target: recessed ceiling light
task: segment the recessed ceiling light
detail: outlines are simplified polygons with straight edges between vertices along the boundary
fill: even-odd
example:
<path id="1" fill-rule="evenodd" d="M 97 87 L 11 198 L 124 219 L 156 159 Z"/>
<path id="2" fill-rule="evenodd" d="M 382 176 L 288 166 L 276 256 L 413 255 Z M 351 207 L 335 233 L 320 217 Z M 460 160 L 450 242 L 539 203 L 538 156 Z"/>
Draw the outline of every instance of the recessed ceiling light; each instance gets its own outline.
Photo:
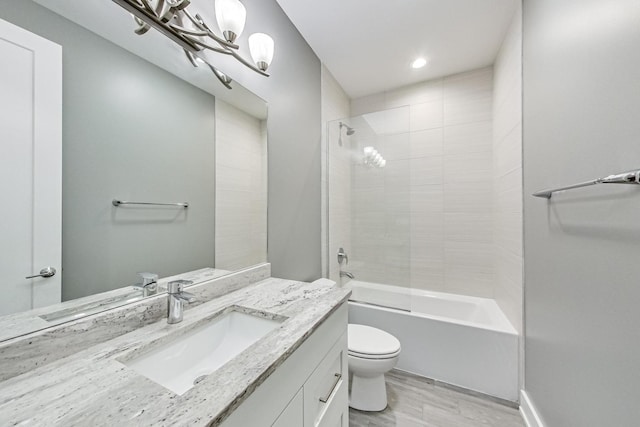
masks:
<path id="1" fill-rule="evenodd" d="M 421 57 L 416 59 L 412 62 L 412 68 L 416 69 L 424 67 L 427 63 L 427 59 Z"/>

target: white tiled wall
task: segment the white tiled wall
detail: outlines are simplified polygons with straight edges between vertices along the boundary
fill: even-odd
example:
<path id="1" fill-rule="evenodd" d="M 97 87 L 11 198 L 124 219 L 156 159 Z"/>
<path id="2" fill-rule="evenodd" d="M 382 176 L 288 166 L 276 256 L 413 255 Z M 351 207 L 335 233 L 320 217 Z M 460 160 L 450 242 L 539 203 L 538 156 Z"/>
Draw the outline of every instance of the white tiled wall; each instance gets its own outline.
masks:
<path id="1" fill-rule="evenodd" d="M 402 286 L 410 286 L 411 228 L 410 230 L 411 186 L 412 177 L 410 168 L 409 107 L 402 107 L 382 112 L 353 118 L 352 123 L 357 132 L 352 138 L 353 152 L 351 184 L 352 188 L 351 213 L 352 217 L 352 255 L 349 269 L 359 281 L 380 282 Z M 386 159 L 386 168 L 368 167 L 363 163 L 365 146 L 373 146 Z"/>
<path id="2" fill-rule="evenodd" d="M 322 274 L 340 283 L 337 255 L 338 248 L 343 247 L 350 255 L 351 249 L 351 207 L 350 203 L 351 195 L 351 165 L 349 137 L 343 132 L 342 146 L 338 146 L 339 128 L 336 120 L 348 118 L 350 100 L 341 87 L 323 64 L 321 71 L 322 127 L 322 148 L 321 152 L 322 172 L 321 186 L 322 190 L 322 225 L 321 229 L 322 253 Z M 331 226 L 327 231 L 327 215 L 328 213 Z M 329 169 L 327 172 L 327 152 L 329 152 Z M 329 148 L 328 143 L 333 144 Z M 327 198 L 327 187 L 329 191 Z"/>
<path id="3" fill-rule="evenodd" d="M 386 232 L 384 241 L 361 239 L 354 227 L 354 254 L 377 254 L 360 273 L 366 280 L 372 271 L 378 274 L 377 282 L 409 286 L 416 288 L 487 297 L 493 297 L 494 269 L 493 232 L 493 172 L 492 140 L 493 118 L 493 69 L 489 67 L 422 83 L 383 93 L 353 100 L 350 107 L 352 116 L 408 105 L 410 125 L 404 142 L 400 136 L 385 148 L 398 158 L 388 162 L 386 182 L 392 184 L 384 195 L 387 214 L 377 226 Z M 391 245 L 397 257 L 380 256 L 379 245 Z M 353 213 L 360 209 L 352 204 Z M 354 257 L 354 262 L 359 263 L 361 258 Z M 405 201 L 409 209 L 404 209 L 402 205 Z M 359 184 L 354 180 L 354 189 Z M 360 203 L 355 197 L 353 203 Z"/>
<path id="4" fill-rule="evenodd" d="M 515 13 L 509 30 L 495 63 L 494 108 L 493 113 L 494 121 L 493 152 L 494 208 L 493 229 L 496 251 L 496 277 L 494 291 L 494 297 L 511 322 L 518 331 L 522 332 L 523 259 L 522 198 L 522 99 L 522 25 L 521 9 Z"/>
<path id="5" fill-rule="evenodd" d="M 323 68 L 323 121 L 351 116 L 356 133 L 344 148 L 330 147 L 330 240 L 344 246 L 352 256 L 348 270 L 355 273 L 358 279 L 424 289 L 495 298 L 518 331 L 522 331 L 522 257 L 521 14 L 518 10 L 494 66 L 351 100 L 350 112 L 346 105 L 348 98 L 328 72 Z M 400 112 L 404 105 L 409 122 L 408 129 L 382 137 L 372 137 L 359 115 L 395 109 Z M 385 170 L 367 170 L 359 167 L 353 153 L 359 153 L 364 145 L 375 145 L 388 160 Z M 330 277 L 336 278 L 338 270 L 333 255 L 339 245 L 330 249 Z M 329 141 L 338 141 L 337 123 L 330 136 Z M 344 181 L 350 173 L 350 186 Z"/>
<path id="6" fill-rule="evenodd" d="M 216 98 L 216 155 L 215 159 L 216 179 L 215 250 L 215 268 L 234 270 L 266 261 L 267 249 L 267 142 L 266 123 Z"/>

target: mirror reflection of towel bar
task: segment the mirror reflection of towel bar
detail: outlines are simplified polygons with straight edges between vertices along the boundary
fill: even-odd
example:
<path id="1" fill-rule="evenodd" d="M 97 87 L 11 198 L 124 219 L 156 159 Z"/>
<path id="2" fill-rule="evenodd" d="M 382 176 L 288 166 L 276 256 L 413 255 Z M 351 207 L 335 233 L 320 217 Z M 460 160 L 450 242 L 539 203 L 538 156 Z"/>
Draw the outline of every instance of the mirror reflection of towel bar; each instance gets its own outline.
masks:
<path id="1" fill-rule="evenodd" d="M 112 205 L 118 207 L 122 205 L 135 205 L 158 206 L 172 206 L 176 207 L 185 208 L 185 209 L 189 207 L 189 202 L 170 203 L 166 203 L 144 202 L 124 201 L 116 199 L 112 199 Z"/>

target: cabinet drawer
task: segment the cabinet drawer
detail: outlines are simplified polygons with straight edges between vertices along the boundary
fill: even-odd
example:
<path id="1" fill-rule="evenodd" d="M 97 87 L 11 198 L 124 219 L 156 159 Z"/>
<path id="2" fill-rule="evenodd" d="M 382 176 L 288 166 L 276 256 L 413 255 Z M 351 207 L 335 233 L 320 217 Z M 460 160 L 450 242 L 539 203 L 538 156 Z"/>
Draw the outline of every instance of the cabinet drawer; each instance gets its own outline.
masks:
<path id="1" fill-rule="evenodd" d="M 348 407 L 347 374 L 347 336 L 345 332 L 337 341 L 308 379 L 304 386 L 304 407 L 305 427 L 324 425 L 324 414 L 341 413 Z"/>
<path id="2" fill-rule="evenodd" d="M 322 411 L 316 425 L 318 427 L 348 427 L 348 404 L 346 403 L 348 399 L 348 393 L 347 391 L 348 387 L 346 379 L 337 387 L 339 387 L 336 391 L 333 398 Z"/>

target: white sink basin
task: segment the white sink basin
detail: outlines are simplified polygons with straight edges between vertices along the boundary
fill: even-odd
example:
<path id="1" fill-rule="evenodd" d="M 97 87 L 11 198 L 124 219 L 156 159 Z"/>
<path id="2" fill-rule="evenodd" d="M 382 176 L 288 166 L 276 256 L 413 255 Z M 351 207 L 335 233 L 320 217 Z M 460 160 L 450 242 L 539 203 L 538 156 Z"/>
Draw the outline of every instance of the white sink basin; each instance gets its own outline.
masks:
<path id="1" fill-rule="evenodd" d="M 237 311 L 230 311 L 152 350 L 130 360 L 121 362 L 127 366 L 157 383 L 179 395 L 183 394 L 200 381 L 280 325 L 284 319 L 274 320 L 263 318 Z"/>

